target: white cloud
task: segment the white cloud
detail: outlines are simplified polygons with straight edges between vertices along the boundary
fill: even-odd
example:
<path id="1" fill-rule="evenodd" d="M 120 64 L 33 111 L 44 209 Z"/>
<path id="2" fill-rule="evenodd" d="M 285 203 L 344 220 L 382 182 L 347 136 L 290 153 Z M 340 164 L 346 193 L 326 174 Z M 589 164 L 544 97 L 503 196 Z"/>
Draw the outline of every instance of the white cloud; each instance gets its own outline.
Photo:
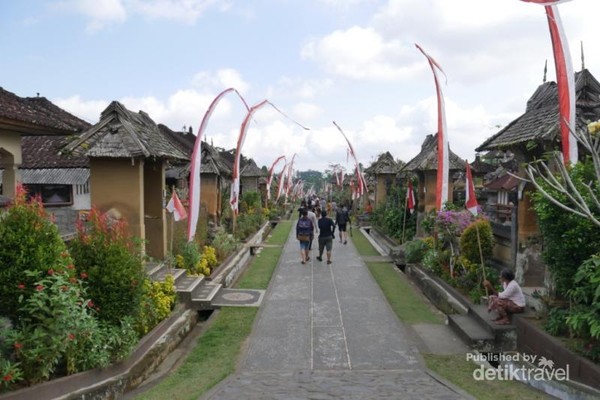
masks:
<path id="1" fill-rule="evenodd" d="M 224 10 L 228 8 L 228 2 L 220 2 L 216 0 L 130 0 L 130 7 L 136 12 L 144 16 L 154 19 L 166 19 L 188 23 L 194 23 L 206 10 L 215 5 Z"/>
<path id="2" fill-rule="evenodd" d="M 100 117 L 100 113 L 108 106 L 109 102 L 104 100 L 84 100 L 78 94 L 67 98 L 57 98 L 50 100 L 56 105 L 66 110 L 72 114 L 92 124 L 96 123 Z"/>
<path id="3" fill-rule="evenodd" d="M 123 23 L 127 18 L 127 10 L 122 0 L 63 0 L 55 4 L 60 9 L 77 13 L 82 15 L 90 19 L 85 29 L 89 32 L 95 32 L 103 29 L 109 25 Z"/>
<path id="4" fill-rule="evenodd" d="M 317 104 L 301 102 L 297 104 L 293 107 L 293 114 L 301 121 L 309 121 L 314 119 L 322 114 L 322 110 Z"/>
<path id="5" fill-rule="evenodd" d="M 354 26 L 346 30 L 338 30 L 320 39 L 314 39 L 305 44 L 301 52 L 302 58 L 316 61 L 322 65 L 328 72 L 345 77 L 356 79 L 394 80 L 409 73 L 414 69 L 409 65 L 393 63 L 404 56 L 407 52 L 407 46 L 395 39 L 386 41 L 374 28 Z"/>
<path id="6" fill-rule="evenodd" d="M 216 72 L 203 71 L 196 73 L 192 79 L 192 84 L 196 87 L 206 90 L 208 89 L 221 91 L 230 87 L 234 88 L 243 95 L 249 90 L 250 86 L 242 77 L 240 73 L 236 70 L 231 68 L 218 69 Z"/>

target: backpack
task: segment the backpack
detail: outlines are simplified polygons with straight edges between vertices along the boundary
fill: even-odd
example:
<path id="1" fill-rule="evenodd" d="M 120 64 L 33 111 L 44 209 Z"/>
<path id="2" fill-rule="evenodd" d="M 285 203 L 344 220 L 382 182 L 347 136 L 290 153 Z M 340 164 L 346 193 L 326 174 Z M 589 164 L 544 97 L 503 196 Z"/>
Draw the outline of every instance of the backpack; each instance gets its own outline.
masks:
<path id="1" fill-rule="evenodd" d="M 298 234 L 301 235 L 309 235 L 312 233 L 313 229 L 311 221 L 307 218 L 302 218 L 298 220 Z"/>

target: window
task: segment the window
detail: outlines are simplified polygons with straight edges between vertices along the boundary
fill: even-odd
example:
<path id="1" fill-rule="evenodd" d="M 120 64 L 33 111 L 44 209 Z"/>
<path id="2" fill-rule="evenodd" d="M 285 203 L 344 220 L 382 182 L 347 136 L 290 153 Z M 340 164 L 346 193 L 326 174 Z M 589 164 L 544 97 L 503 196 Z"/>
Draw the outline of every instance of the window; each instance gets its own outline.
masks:
<path id="1" fill-rule="evenodd" d="M 51 206 L 66 205 L 70 205 L 73 203 L 72 192 L 72 185 L 46 184 L 25 184 L 24 186 L 27 191 L 29 196 L 40 196 L 44 205 Z"/>

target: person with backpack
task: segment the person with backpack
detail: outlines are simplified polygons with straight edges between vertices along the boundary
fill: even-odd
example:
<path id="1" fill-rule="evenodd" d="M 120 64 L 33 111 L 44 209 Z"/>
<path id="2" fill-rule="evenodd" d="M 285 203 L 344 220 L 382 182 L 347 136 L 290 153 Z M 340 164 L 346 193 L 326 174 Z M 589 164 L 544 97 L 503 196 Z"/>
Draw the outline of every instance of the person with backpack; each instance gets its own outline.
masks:
<path id="1" fill-rule="evenodd" d="M 301 216 L 298 221 L 296 227 L 296 236 L 300 246 L 301 262 L 303 264 L 310 260 L 309 251 L 309 246 L 311 241 L 313 240 L 315 228 L 312 223 L 308 216 L 308 212 L 306 208 L 302 208 L 300 212 Z"/>
<path id="2" fill-rule="evenodd" d="M 346 206 L 343 206 L 341 210 L 338 208 L 336 215 L 336 224 L 338 228 L 340 239 L 340 243 L 347 244 L 347 224 L 349 221 L 349 215 Z"/>

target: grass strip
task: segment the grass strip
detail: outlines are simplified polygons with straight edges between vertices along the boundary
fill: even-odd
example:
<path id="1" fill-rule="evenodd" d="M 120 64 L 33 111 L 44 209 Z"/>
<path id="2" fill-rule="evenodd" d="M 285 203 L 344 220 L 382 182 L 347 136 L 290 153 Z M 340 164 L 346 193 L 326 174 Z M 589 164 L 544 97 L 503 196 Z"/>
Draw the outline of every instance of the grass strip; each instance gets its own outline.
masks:
<path id="1" fill-rule="evenodd" d="M 146 392 L 140 394 L 135 398 L 141 400 L 178 400 L 197 399 L 207 391 L 235 371 L 242 347 L 250 334 L 258 309 L 253 307 L 224 307 L 214 317 L 212 322 L 180 367 L 164 379 L 157 385 Z M 239 288 L 266 289 L 283 250 L 282 248 L 265 248 L 255 257 L 238 282 L 234 287 Z M 284 245 L 292 225 L 291 221 L 281 221 L 272 232 L 266 243 Z"/>
<path id="2" fill-rule="evenodd" d="M 473 376 L 473 371 L 480 367 L 471 361 L 467 360 L 464 354 L 443 355 L 423 354 L 427 367 L 441 376 L 467 392 L 475 398 L 483 400 L 507 400 L 518 399 L 525 400 L 548 399 L 548 395 L 517 381 L 505 380 L 475 380 Z"/>
<path id="3" fill-rule="evenodd" d="M 380 256 L 381 254 L 373 247 L 369 241 L 364 235 L 358 228 L 353 228 L 353 232 L 352 236 L 348 235 L 348 238 L 352 241 L 356 248 L 358 252 L 361 256 Z"/>

